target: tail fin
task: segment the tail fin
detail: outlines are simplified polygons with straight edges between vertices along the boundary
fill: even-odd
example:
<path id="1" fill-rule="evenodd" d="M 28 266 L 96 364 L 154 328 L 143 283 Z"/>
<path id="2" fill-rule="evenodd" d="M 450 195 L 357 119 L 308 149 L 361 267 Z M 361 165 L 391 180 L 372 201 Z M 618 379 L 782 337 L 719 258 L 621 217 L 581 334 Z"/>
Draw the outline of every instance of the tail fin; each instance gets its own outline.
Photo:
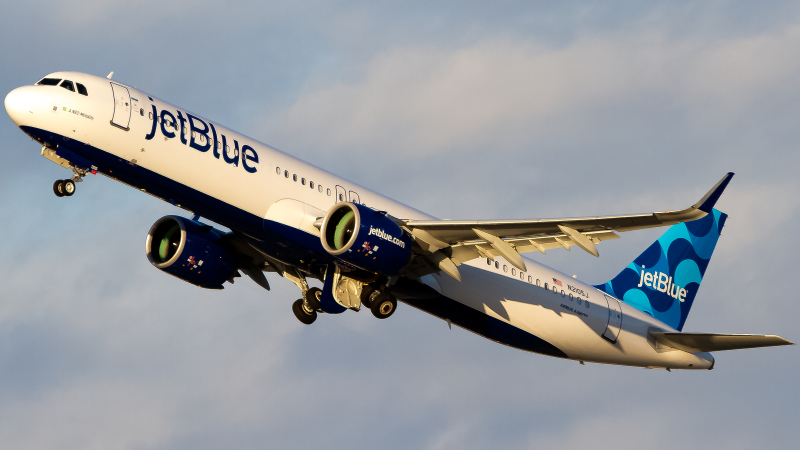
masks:
<path id="1" fill-rule="evenodd" d="M 653 244 L 609 282 L 595 287 L 656 318 L 668 325 L 680 331 L 683 327 L 727 217 L 727 215 L 715 209 L 703 218 L 689 222 L 673 225 Z"/>

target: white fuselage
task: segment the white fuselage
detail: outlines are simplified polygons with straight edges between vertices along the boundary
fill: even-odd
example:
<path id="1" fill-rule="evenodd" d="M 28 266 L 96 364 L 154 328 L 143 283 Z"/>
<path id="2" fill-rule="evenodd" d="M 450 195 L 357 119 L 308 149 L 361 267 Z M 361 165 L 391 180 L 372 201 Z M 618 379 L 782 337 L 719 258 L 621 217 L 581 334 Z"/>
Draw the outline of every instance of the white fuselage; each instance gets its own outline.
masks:
<path id="1" fill-rule="evenodd" d="M 160 177 L 129 184 L 181 206 L 181 200 L 168 198 L 160 192 L 159 180 L 169 180 L 229 206 L 243 217 L 280 223 L 292 227 L 319 240 L 319 230 L 312 224 L 338 201 L 356 201 L 403 219 L 434 219 L 432 217 L 243 135 L 128 86 L 114 83 L 130 93 L 130 116 L 128 130 L 110 123 L 124 117 L 108 79 L 72 72 L 59 72 L 48 77 L 67 79 L 86 85 L 89 95 L 81 95 L 57 86 L 24 86 L 13 91 L 6 97 L 6 109 L 13 121 L 25 131 L 43 130 L 59 138 L 61 146 L 76 141 L 104 152 L 103 163 L 91 168 L 114 179 L 120 165 L 138 166 Z M 660 321 L 621 302 L 621 322 L 615 342 L 603 337 L 609 326 L 609 304 L 604 293 L 587 284 L 526 258 L 527 272 L 520 272 L 499 256 L 494 262 L 478 258 L 460 266 L 461 282 L 444 275 L 423 277 L 423 281 L 447 298 L 548 342 L 573 360 L 662 368 L 705 369 L 713 367 L 713 359 L 709 353 L 691 353 L 657 346 L 648 336 L 648 331 L 676 331 Z M 210 131 L 193 133 L 187 119 L 189 115 L 214 128 L 215 139 Z M 153 106 L 158 117 L 176 117 L 176 127 L 157 121 L 154 134 Z M 186 143 L 182 142 L 178 112 L 186 122 L 183 126 Z M 223 217 L 209 217 L 228 227 Z M 203 152 L 196 147 L 211 147 Z M 229 151 L 222 145 L 223 136 Z"/>

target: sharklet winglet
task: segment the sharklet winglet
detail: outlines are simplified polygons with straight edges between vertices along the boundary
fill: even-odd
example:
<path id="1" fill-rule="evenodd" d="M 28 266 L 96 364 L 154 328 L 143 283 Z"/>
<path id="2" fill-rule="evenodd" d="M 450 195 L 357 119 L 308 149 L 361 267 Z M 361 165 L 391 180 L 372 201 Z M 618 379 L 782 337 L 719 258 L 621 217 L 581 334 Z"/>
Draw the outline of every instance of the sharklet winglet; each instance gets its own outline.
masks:
<path id="1" fill-rule="evenodd" d="M 708 213 L 713 209 L 716 203 L 735 174 L 733 172 L 729 172 L 694 206 L 699 210 Z"/>

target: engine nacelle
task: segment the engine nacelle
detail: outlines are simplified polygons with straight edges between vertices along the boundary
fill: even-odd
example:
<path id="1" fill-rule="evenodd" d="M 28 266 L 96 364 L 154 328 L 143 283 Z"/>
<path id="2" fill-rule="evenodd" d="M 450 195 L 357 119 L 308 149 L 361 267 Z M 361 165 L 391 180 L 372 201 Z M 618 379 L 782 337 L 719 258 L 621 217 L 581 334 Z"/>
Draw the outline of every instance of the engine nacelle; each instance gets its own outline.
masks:
<path id="1" fill-rule="evenodd" d="M 215 243 L 220 239 L 222 232 L 188 219 L 177 216 L 165 216 L 158 220 L 151 228 L 148 234 L 146 244 L 146 253 L 149 261 L 157 268 L 192 284 L 209 289 L 223 289 L 223 283 L 233 275 L 237 267 L 234 254 Z"/>
<path id="2" fill-rule="evenodd" d="M 387 275 L 397 274 L 411 259 L 411 238 L 393 221 L 383 213 L 359 204 L 347 202 L 342 202 L 335 205 L 326 213 L 320 228 L 322 244 L 326 251 L 342 260 L 367 271 Z"/>

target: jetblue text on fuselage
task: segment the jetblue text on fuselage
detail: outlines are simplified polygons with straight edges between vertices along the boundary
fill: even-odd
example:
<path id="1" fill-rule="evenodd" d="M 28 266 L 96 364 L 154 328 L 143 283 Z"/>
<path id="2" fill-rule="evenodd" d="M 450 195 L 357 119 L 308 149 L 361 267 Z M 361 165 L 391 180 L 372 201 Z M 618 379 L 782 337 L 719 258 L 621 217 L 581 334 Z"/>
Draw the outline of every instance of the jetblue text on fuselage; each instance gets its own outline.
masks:
<path id="1" fill-rule="evenodd" d="M 222 156 L 223 161 L 238 167 L 240 159 L 243 169 L 249 173 L 255 173 L 258 169 L 253 165 L 259 163 L 258 155 L 252 147 L 246 144 L 241 147 L 240 151 L 238 140 L 233 140 L 234 147 L 231 151 L 225 135 L 220 133 L 218 138 L 216 129 L 211 122 L 207 123 L 201 119 L 188 113 L 183 114 L 179 109 L 176 113 L 177 117 L 169 111 L 165 109 L 158 114 L 156 106 L 152 104 L 152 129 L 145 137 L 146 140 L 154 139 L 159 122 L 162 135 L 166 138 L 174 138 L 177 131 L 181 143 L 201 152 L 206 152 L 213 148 L 213 156 L 218 159 Z M 178 131 L 176 124 L 180 122 L 180 131 Z"/>
<path id="2" fill-rule="evenodd" d="M 673 277 L 672 277 L 665 273 L 656 272 L 645 272 L 643 265 L 640 277 L 640 281 L 637 287 L 642 287 L 643 285 L 660 292 L 665 293 L 678 300 L 683 303 L 688 293 L 685 288 L 673 284 Z"/>
<path id="3" fill-rule="evenodd" d="M 393 237 L 387 233 L 382 229 L 375 228 L 371 226 L 368 235 L 373 235 L 393 243 L 401 247 L 401 248 L 405 248 L 405 243 L 401 239 Z"/>

